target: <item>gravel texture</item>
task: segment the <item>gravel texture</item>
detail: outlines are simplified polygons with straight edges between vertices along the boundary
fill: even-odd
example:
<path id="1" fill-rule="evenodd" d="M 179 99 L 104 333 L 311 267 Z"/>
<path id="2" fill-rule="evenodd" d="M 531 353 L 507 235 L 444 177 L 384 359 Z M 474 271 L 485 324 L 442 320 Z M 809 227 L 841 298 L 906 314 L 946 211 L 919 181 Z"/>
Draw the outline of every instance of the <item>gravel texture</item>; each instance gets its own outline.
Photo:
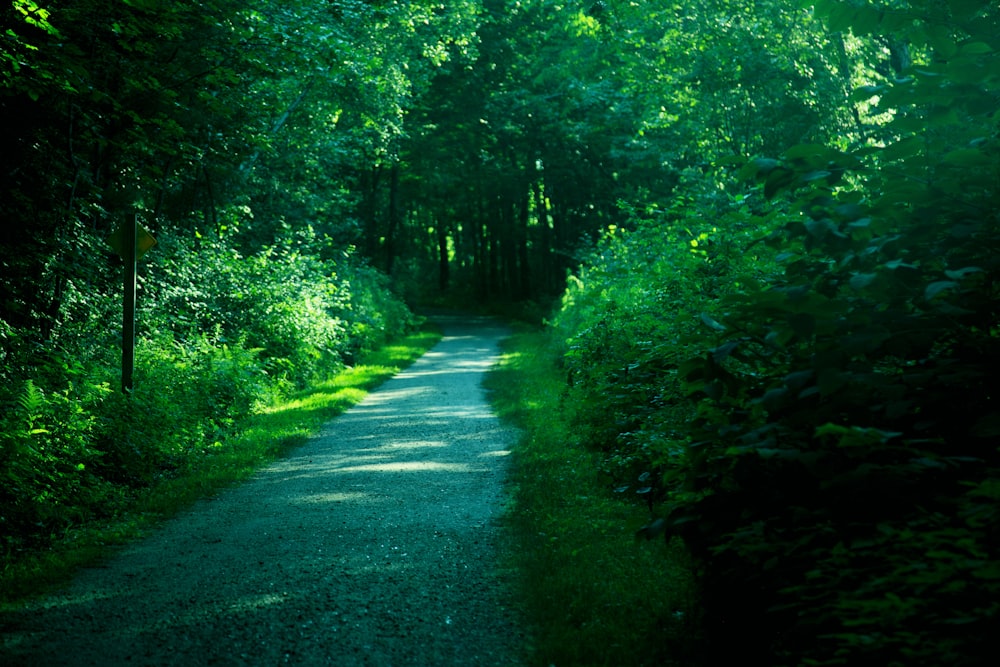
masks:
<path id="1" fill-rule="evenodd" d="M 65 591 L 4 615 L 1 665 L 314 665 L 361 666 L 518 666 L 523 638 L 498 556 L 505 461 L 514 436 L 492 415 L 479 382 L 498 357 L 497 343 L 506 331 L 488 319 L 440 318 L 446 335 L 438 345 L 288 457 L 264 469 L 246 483 L 200 503 L 147 538 L 122 550 L 102 566 L 85 570 Z"/>

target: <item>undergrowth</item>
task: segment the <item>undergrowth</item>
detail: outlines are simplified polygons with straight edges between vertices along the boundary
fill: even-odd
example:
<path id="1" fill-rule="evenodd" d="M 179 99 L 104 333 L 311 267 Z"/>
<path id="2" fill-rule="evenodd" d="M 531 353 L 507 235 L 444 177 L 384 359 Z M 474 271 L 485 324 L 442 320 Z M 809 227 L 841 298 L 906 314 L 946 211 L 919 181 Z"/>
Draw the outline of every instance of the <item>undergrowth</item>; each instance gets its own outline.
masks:
<path id="1" fill-rule="evenodd" d="M 413 362 L 440 339 L 440 331 L 426 324 L 422 330 L 366 354 L 360 364 L 348 368 L 230 425 L 226 436 L 200 449 L 200 456 L 185 459 L 183 468 L 159 479 L 132 498 L 125 500 L 127 509 L 114 517 L 82 524 L 67 531 L 64 536 L 46 548 L 6 562 L 0 574 L 0 602 L 12 602 L 40 594 L 67 581 L 79 567 L 90 565 L 105 557 L 111 548 L 135 539 L 164 520 L 184 510 L 196 501 L 247 478 L 262 466 L 281 457 L 293 448 L 302 444 L 326 422 L 356 404 L 371 390 Z"/>
<path id="2" fill-rule="evenodd" d="M 565 384 L 556 365 L 556 351 L 543 331 L 521 330 L 505 342 L 502 363 L 488 376 L 486 385 L 498 414 L 522 428 L 522 437 L 513 454 L 510 481 L 512 504 L 507 518 L 511 531 L 510 559 L 519 579 L 519 593 L 530 628 L 529 664 L 586 666 L 695 665 L 698 646 L 692 580 L 685 552 L 679 543 L 637 543 L 633 536 L 649 518 L 648 509 L 616 495 L 608 479 L 600 473 L 593 454 L 576 441 L 563 398 Z"/>

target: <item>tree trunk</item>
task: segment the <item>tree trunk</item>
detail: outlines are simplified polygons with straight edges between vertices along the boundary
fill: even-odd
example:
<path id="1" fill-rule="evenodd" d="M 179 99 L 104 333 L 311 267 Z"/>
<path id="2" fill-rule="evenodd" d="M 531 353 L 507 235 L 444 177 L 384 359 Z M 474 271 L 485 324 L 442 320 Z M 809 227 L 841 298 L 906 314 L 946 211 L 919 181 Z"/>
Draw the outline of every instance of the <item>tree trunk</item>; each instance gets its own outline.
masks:
<path id="1" fill-rule="evenodd" d="M 377 264 L 379 249 L 378 207 L 377 202 L 381 171 L 381 166 L 375 166 L 362 171 L 359 177 L 359 183 L 362 194 L 361 214 L 363 229 L 363 252 L 368 259 Z"/>
<path id="2" fill-rule="evenodd" d="M 489 294 L 488 256 L 485 223 L 485 204 L 481 188 L 476 199 L 477 211 L 472 225 L 474 250 L 474 270 L 477 296 L 482 299 L 486 299 Z"/>
<path id="3" fill-rule="evenodd" d="M 539 242 L 540 246 L 536 252 L 539 259 L 539 289 L 547 293 L 555 290 L 552 258 L 552 229 L 550 225 L 548 208 L 543 187 L 543 179 L 537 178 L 533 185 L 535 204 L 535 209 L 539 226 Z"/>
<path id="4" fill-rule="evenodd" d="M 439 221 L 436 225 L 437 243 L 438 248 L 439 288 L 442 293 L 448 290 L 450 279 L 450 275 L 448 245 L 448 233 L 445 224 Z"/>
<path id="5" fill-rule="evenodd" d="M 392 165 L 390 175 L 388 217 L 384 248 L 385 264 L 385 271 L 387 275 L 392 275 L 393 266 L 395 257 L 395 233 L 399 226 L 400 211 L 399 202 L 399 162 L 395 161 Z"/>
<path id="6" fill-rule="evenodd" d="M 497 220 L 499 214 L 498 207 L 494 201 L 494 205 L 489 208 L 488 218 L 486 231 L 487 235 L 488 251 L 487 259 L 488 263 L 488 281 L 487 296 L 492 296 L 498 293 L 501 280 L 500 247 L 499 236 L 497 231 L 500 226 Z"/>
<path id="7" fill-rule="evenodd" d="M 219 231 L 214 189 L 212 179 L 206 166 L 202 163 L 202 172 L 204 177 L 207 199 L 207 209 L 205 215 L 205 222 L 207 227 L 217 232 Z"/>
<path id="8" fill-rule="evenodd" d="M 500 269 L 498 286 L 500 294 L 506 299 L 511 299 L 517 288 L 515 282 L 517 278 L 516 266 L 516 256 L 514 240 L 515 235 L 514 230 L 516 215 L 515 204 L 504 195 L 498 200 L 500 226 L 498 232 Z"/>
<path id="9" fill-rule="evenodd" d="M 520 206 L 516 231 L 516 256 L 518 268 L 518 290 L 515 296 L 519 299 L 527 299 L 532 295 L 531 274 L 529 259 L 529 230 L 530 208 L 530 188 L 524 188 L 523 192 L 519 194 Z"/>

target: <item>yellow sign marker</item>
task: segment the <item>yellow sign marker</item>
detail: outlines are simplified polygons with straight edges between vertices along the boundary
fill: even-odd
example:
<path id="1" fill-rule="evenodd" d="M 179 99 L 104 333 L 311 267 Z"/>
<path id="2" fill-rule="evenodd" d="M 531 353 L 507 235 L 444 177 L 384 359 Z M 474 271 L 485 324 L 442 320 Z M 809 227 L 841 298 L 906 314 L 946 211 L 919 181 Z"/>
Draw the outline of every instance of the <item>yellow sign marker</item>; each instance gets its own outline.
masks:
<path id="1" fill-rule="evenodd" d="M 145 229 L 137 223 L 135 223 L 136 227 L 135 233 L 136 259 L 140 258 L 157 243 L 154 237 Z M 126 237 L 127 231 L 123 225 L 119 225 L 107 240 L 109 244 L 120 257 L 127 258 L 126 251 Z"/>

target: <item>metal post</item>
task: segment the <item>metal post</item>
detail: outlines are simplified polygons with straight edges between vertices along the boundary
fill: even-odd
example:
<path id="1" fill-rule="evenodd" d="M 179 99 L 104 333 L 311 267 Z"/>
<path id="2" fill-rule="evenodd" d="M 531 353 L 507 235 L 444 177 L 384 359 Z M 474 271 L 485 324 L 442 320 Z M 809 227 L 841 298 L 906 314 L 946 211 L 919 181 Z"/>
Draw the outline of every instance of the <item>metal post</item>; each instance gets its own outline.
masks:
<path id="1" fill-rule="evenodd" d="M 135 344 L 136 281 L 137 250 L 136 243 L 137 215 L 130 224 L 124 224 L 125 233 L 123 258 L 125 262 L 124 283 L 123 318 L 122 353 L 122 392 L 130 396 L 133 389 L 133 379 Z"/>

